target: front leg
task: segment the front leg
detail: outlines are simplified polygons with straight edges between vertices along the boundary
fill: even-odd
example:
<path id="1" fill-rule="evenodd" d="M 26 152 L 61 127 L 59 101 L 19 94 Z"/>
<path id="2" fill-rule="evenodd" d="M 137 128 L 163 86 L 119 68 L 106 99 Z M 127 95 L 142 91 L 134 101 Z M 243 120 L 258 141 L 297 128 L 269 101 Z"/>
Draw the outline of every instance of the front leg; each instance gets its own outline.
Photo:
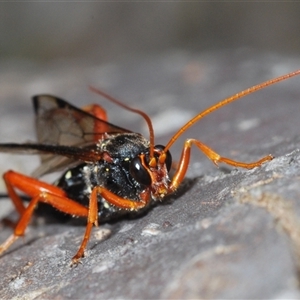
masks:
<path id="1" fill-rule="evenodd" d="M 101 195 L 106 201 L 115 206 L 121 209 L 125 209 L 133 211 L 134 210 L 138 210 L 144 207 L 149 203 L 150 199 L 150 192 L 148 189 L 140 194 L 140 201 L 136 201 L 122 198 L 103 187 L 98 186 L 93 188 L 90 198 L 89 207 L 88 217 L 86 229 L 83 240 L 81 244 L 79 249 L 76 254 L 72 259 L 72 264 L 77 264 L 84 255 L 84 251 L 90 238 L 90 236 L 93 225 L 98 225 L 98 195 Z"/>
<path id="2" fill-rule="evenodd" d="M 90 236 L 93 225 L 98 226 L 98 207 L 97 190 L 98 189 L 94 188 L 91 194 L 89 202 L 89 206 L 87 219 L 87 223 L 85 233 L 81 244 L 77 252 L 72 259 L 72 264 L 78 264 L 80 260 L 84 255 L 84 251 L 90 238 Z"/>
<path id="3" fill-rule="evenodd" d="M 250 169 L 261 166 L 264 162 L 269 161 L 273 159 L 273 155 L 268 155 L 257 161 L 250 163 L 241 162 L 237 161 L 221 156 L 213 150 L 206 145 L 200 141 L 195 139 L 189 139 L 185 141 L 178 167 L 172 180 L 170 187 L 171 192 L 175 191 L 183 180 L 185 176 L 189 164 L 190 158 L 191 147 L 194 143 L 217 167 L 219 162 L 222 162 L 231 166 L 245 168 Z"/>

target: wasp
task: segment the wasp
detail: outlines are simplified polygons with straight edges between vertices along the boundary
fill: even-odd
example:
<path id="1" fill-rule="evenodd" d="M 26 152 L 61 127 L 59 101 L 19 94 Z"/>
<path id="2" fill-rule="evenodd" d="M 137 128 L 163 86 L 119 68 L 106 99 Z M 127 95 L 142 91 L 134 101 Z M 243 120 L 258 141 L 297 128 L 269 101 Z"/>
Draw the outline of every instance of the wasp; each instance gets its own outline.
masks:
<path id="1" fill-rule="evenodd" d="M 108 122 L 105 110 L 98 105 L 94 104 L 80 109 L 57 97 L 49 95 L 40 95 L 32 97 L 35 114 L 37 137 L 37 143 L 6 143 L 0 144 L 0 152 L 35 154 L 40 154 L 42 163 L 34 173 L 33 177 L 27 176 L 11 170 L 4 173 L 3 178 L 6 185 L 8 195 L 20 217 L 15 225 L 13 234 L 0 246 L 0 254 L 7 250 L 19 237 L 24 235 L 35 209 L 39 203 L 45 203 L 62 212 L 71 216 L 82 217 L 87 220 L 84 236 L 77 252 L 72 259 L 72 264 L 77 264 L 83 256 L 89 240 L 93 226 L 97 226 L 99 221 L 108 221 L 129 213 L 134 215 L 146 210 L 155 202 L 164 200 L 165 196 L 174 193 L 182 182 L 189 166 L 191 147 L 195 146 L 201 151 L 216 165 L 223 163 L 235 167 L 251 169 L 273 159 L 273 155 L 268 155 L 255 162 L 248 163 L 236 161 L 222 156 L 198 139 L 187 139 L 184 143 L 180 159 L 177 164 L 172 164 L 172 157 L 169 149 L 178 138 L 199 120 L 216 110 L 245 96 L 279 82 L 300 74 L 300 69 L 277 78 L 256 85 L 227 98 L 199 113 L 176 132 L 166 145 L 154 145 L 154 130 L 149 116 L 142 111 L 130 107 L 100 90 L 91 87 L 91 90 L 125 109 L 141 115 L 147 123 L 149 130 L 149 140 L 140 134 L 117 126 Z M 63 169 L 65 171 L 53 185 L 39 179 L 42 175 Z M 22 197 L 16 190 L 20 191 L 29 197 L 29 203 L 25 205 Z M 168 172 L 176 165 L 172 178 Z"/>

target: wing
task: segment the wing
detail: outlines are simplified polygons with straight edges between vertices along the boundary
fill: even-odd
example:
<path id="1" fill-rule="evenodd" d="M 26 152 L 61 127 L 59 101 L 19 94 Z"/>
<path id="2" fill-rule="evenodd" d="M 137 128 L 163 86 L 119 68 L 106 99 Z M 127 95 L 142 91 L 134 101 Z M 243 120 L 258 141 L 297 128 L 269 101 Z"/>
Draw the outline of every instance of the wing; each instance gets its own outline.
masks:
<path id="1" fill-rule="evenodd" d="M 97 148 L 97 141 L 109 134 L 115 134 L 129 132 L 130 131 L 114 125 L 72 105 L 61 99 L 50 95 L 39 95 L 33 97 L 33 102 L 36 118 L 37 144 L 0 144 L 0 152 L 4 152 L 28 154 L 40 154 L 42 163 L 34 172 L 33 176 L 38 177 L 51 172 L 62 169 L 71 164 L 75 164 L 78 160 L 88 162 L 92 162 L 100 159 L 101 155 Z"/>
<path id="2" fill-rule="evenodd" d="M 97 142 L 100 139 L 107 133 L 112 134 L 116 133 L 129 132 L 129 130 L 116 126 L 96 117 L 88 112 L 74 106 L 59 98 L 49 95 L 39 95 L 33 97 L 33 103 L 36 116 L 36 123 L 37 139 L 39 144 L 64 145 L 83 145 L 87 143 Z"/>

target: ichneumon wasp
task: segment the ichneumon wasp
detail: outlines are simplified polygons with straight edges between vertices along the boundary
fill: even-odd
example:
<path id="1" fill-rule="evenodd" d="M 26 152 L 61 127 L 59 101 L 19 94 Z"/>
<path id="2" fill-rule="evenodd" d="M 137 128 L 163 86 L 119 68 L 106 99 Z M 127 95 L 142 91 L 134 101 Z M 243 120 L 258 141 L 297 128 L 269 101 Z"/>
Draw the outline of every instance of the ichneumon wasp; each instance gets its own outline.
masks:
<path id="1" fill-rule="evenodd" d="M 250 163 L 240 162 L 221 156 L 209 147 L 197 139 L 187 139 L 184 144 L 180 159 L 176 167 L 173 177 L 169 178 L 169 172 L 172 166 L 172 158 L 169 150 L 175 141 L 188 129 L 203 117 L 220 108 L 245 96 L 271 85 L 300 74 L 300 69 L 277 78 L 261 83 L 227 98 L 198 114 L 177 131 L 165 146 L 154 144 L 154 133 L 151 121 L 148 115 L 140 110 L 131 108 L 100 90 L 91 87 L 92 91 L 128 110 L 141 115 L 147 123 L 149 130 L 149 141 L 139 133 L 130 131 L 107 122 L 105 110 L 97 105 L 91 105 L 80 109 L 59 98 L 48 95 L 40 95 L 32 97 L 36 119 L 37 143 L 26 143 L 22 144 L 10 143 L 0 144 L 0 152 L 35 154 L 41 155 L 42 165 L 34 172 L 34 178 L 12 171 L 7 171 L 3 176 L 7 191 L 20 217 L 14 228 L 14 232 L 0 247 L 0 254 L 7 250 L 19 237 L 23 236 L 38 203 L 45 203 L 64 213 L 74 216 L 87 218 L 86 228 L 82 242 L 72 261 L 76 265 L 84 255 L 84 251 L 90 238 L 92 227 L 100 221 L 113 219 L 127 213 L 136 214 L 148 208 L 153 201 L 162 201 L 166 195 L 173 193 L 184 179 L 190 160 L 190 152 L 193 145 L 203 152 L 214 164 L 224 163 L 232 166 L 250 169 L 259 166 L 265 162 L 272 160 L 272 156 L 268 155 L 257 161 Z M 53 185 L 37 179 L 42 175 L 63 169 L 64 173 Z M 26 207 L 16 189 L 31 198 Z"/>

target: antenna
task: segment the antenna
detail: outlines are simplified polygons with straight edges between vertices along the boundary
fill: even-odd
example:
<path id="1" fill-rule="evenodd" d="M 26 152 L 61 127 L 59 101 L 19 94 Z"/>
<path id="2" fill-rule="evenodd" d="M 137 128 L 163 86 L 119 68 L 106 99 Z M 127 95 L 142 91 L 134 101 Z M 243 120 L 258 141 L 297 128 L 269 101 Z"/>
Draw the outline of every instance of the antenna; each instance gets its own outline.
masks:
<path id="1" fill-rule="evenodd" d="M 165 145 L 164 152 L 168 150 L 179 137 L 181 135 L 198 121 L 207 115 L 211 113 L 216 110 L 220 109 L 222 107 L 243 97 L 274 84 L 290 78 L 296 76 L 300 74 L 300 69 L 295 71 L 279 77 L 265 81 L 265 82 L 258 84 L 240 92 L 232 96 L 228 97 L 214 105 L 201 112 L 194 117 L 178 130 L 170 140 L 166 146 Z"/>

